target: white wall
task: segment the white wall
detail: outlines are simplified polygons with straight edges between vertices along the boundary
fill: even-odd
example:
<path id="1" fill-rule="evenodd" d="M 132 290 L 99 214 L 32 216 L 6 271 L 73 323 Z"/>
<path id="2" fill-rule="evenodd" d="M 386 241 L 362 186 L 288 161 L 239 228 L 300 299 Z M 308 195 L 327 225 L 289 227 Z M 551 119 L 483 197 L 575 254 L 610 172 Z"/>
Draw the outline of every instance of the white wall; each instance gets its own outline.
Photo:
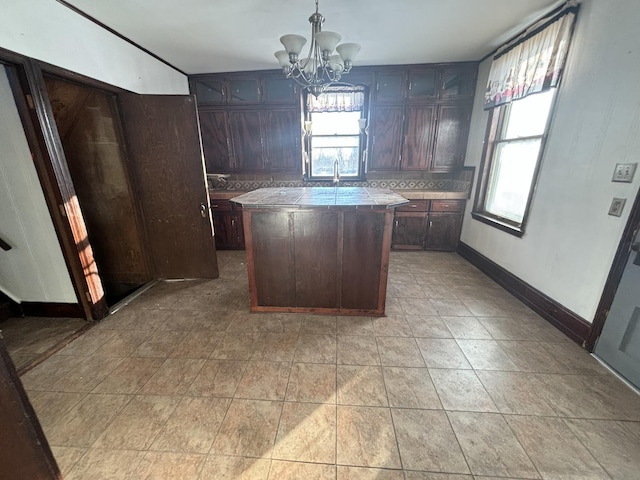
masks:
<path id="1" fill-rule="evenodd" d="M 525 235 L 518 238 L 472 219 L 470 213 L 473 201 L 468 203 L 461 236 L 462 241 L 588 321 L 592 321 L 629 213 L 640 185 L 640 170 L 636 173 L 633 184 L 611 183 L 616 162 L 640 162 L 640 11 L 637 0 L 621 0 L 611 1 L 585 0 L 582 5 L 567 65 L 559 94 Z M 482 101 L 490 65 L 489 59 L 481 64 L 465 165 L 479 166 L 488 114 L 482 110 Z M 627 203 L 621 218 L 607 216 L 612 197 L 627 198 Z"/>
<path id="2" fill-rule="evenodd" d="M 158 94 L 188 94 L 187 77 L 81 16 L 54 0 L 0 0 L 0 47 L 29 56 L 137 93 Z"/>
<path id="3" fill-rule="evenodd" d="M 17 302 L 32 301 L 78 303 L 48 210 L 18 112 L 13 97 L 5 69 L 0 66 L 0 151 L 2 155 L 0 161 L 0 237 L 13 247 L 10 251 L 0 251 L 0 290 Z"/>

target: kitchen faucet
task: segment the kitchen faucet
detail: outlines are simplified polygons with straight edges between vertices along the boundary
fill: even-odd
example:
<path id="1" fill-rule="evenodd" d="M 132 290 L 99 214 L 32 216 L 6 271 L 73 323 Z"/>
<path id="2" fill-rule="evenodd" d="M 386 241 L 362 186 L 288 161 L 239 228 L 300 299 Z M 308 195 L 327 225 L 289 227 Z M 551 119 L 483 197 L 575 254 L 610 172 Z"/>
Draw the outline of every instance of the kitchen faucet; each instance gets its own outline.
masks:
<path id="1" fill-rule="evenodd" d="M 338 160 L 336 159 L 334 163 L 334 172 L 333 181 L 334 185 L 337 185 L 338 184 L 340 180 L 339 179 L 338 164 Z"/>

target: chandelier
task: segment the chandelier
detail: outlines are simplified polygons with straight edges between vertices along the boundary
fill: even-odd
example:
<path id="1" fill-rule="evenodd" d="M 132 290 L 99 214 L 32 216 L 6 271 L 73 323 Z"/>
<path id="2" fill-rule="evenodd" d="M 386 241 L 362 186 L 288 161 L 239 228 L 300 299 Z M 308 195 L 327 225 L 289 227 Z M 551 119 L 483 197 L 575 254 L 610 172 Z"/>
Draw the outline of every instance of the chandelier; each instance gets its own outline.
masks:
<path id="1" fill-rule="evenodd" d="M 309 18 L 312 28 L 310 47 L 307 56 L 300 59 L 300 53 L 307 41 L 304 36 L 293 34 L 283 35 L 280 40 L 285 49 L 275 52 L 275 56 L 278 60 L 286 77 L 294 80 L 317 97 L 329 86 L 334 83 L 339 83 L 343 74 L 349 73 L 352 67 L 353 61 L 360 49 L 360 45 L 353 43 L 338 44 L 342 38 L 338 33 L 320 30 L 325 19 L 318 11 L 318 0 L 315 0 L 316 10 Z M 333 54 L 335 49 L 338 54 Z"/>

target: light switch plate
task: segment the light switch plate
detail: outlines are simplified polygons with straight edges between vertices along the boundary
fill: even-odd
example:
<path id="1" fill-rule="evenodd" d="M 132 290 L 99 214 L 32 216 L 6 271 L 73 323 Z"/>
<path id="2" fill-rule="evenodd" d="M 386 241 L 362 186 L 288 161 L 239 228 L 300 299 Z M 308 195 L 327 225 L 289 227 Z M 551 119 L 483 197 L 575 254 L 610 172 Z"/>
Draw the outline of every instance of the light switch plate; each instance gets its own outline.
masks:
<path id="1" fill-rule="evenodd" d="M 614 182 L 620 182 L 631 183 L 638 163 L 617 163 L 615 167 L 614 174 L 612 180 Z"/>
<path id="2" fill-rule="evenodd" d="M 618 198 L 614 197 L 611 204 L 610 209 L 608 214 L 612 216 L 620 217 L 622 213 L 624 206 L 626 202 L 626 199 Z"/>

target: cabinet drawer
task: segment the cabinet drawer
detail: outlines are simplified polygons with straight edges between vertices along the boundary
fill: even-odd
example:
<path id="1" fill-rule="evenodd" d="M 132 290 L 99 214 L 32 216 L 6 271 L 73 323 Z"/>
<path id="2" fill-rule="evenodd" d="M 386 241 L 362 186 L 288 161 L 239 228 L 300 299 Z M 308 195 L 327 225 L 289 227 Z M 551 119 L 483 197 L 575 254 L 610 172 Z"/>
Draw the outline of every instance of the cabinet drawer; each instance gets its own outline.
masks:
<path id="1" fill-rule="evenodd" d="M 431 203 L 431 211 L 450 212 L 462 212 L 464 209 L 465 200 L 433 200 Z"/>
<path id="2" fill-rule="evenodd" d="M 411 200 L 410 203 L 397 207 L 395 211 L 402 212 L 425 212 L 429 210 L 429 206 L 430 200 Z"/>
<path id="3" fill-rule="evenodd" d="M 217 199 L 211 199 L 210 204 L 211 202 L 211 210 L 215 212 L 216 211 L 230 211 L 233 209 L 232 204 L 229 200 Z"/>

